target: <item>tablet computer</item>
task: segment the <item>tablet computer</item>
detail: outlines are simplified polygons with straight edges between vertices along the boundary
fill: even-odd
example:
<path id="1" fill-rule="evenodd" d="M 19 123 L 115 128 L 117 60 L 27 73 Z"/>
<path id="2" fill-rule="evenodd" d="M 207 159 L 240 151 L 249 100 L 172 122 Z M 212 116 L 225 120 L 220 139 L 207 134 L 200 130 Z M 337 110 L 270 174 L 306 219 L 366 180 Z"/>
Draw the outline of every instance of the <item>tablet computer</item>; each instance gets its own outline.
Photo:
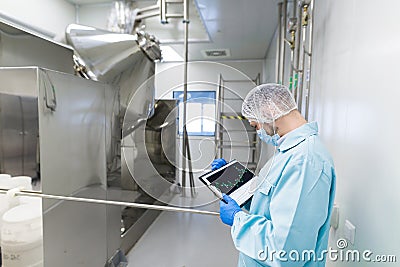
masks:
<path id="1" fill-rule="evenodd" d="M 254 176 L 254 174 L 243 165 L 239 162 L 237 160 L 233 160 L 219 169 L 209 172 L 200 176 L 199 178 L 207 187 L 214 186 L 220 191 L 228 195 L 232 198 L 242 207 L 246 202 L 250 200 L 253 195 L 254 194 L 249 192 L 251 181 Z"/>

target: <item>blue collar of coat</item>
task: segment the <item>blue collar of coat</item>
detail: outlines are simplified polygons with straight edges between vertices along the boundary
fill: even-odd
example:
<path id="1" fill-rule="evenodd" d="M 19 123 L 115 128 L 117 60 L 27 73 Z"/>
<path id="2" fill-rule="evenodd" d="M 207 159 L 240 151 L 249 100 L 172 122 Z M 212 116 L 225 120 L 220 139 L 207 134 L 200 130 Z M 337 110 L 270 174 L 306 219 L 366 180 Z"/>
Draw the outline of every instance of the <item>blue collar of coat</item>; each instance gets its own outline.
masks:
<path id="1" fill-rule="evenodd" d="M 312 135 L 317 135 L 318 133 L 318 127 L 317 122 L 311 122 L 303 125 L 293 130 L 285 135 L 284 138 L 285 138 L 278 148 L 278 151 L 281 152 L 288 150 L 296 146 L 300 143 L 302 142 L 308 137 Z"/>

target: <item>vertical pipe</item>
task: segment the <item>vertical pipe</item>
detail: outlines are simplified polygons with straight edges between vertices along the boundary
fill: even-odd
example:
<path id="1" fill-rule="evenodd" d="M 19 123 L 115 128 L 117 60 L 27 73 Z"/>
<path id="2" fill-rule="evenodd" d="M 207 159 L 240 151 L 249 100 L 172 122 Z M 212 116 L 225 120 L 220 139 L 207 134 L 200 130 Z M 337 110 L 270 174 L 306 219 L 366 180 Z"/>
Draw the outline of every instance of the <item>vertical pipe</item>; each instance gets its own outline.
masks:
<path id="1" fill-rule="evenodd" d="M 220 140 L 219 147 L 220 145 L 219 154 L 219 158 L 223 158 L 223 134 L 224 134 L 223 130 L 219 132 L 220 136 Z M 224 81 L 222 78 L 221 89 L 220 99 L 221 101 L 221 113 L 223 113 L 224 109 L 223 102 L 224 104 L 223 98 L 224 100 Z M 220 120 L 220 122 L 222 126 L 222 122 Z"/>
<path id="2" fill-rule="evenodd" d="M 301 28 L 302 34 L 301 33 L 302 39 L 301 44 L 300 57 L 299 62 L 300 72 L 298 76 L 298 108 L 300 112 L 302 111 L 303 97 L 303 87 L 305 75 L 304 76 L 305 68 L 305 53 L 304 49 L 305 43 L 306 27 L 303 27 Z"/>
<path id="3" fill-rule="evenodd" d="M 275 77 L 276 83 L 279 83 L 280 79 L 280 60 L 281 52 L 280 53 L 281 46 L 281 34 L 282 12 L 282 2 L 278 3 L 278 17 L 277 36 L 277 42 L 276 61 L 276 70 Z"/>
<path id="4" fill-rule="evenodd" d="M 298 99 L 297 97 L 298 103 L 297 101 L 299 111 L 302 113 L 303 103 L 303 90 L 305 74 L 305 53 L 307 22 L 307 5 L 302 4 L 301 9 L 300 7 L 301 13 L 301 43 L 299 61 L 300 72 L 298 82 Z"/>
<path id="5" fill-rule="evenodd" d="M 306 89 L 307 91 L 305 109 L 305 119 L 308 120 L 309 116 L 309 105 L 310 91 L 311 75 L 312 55 L 312 50 L 313 32 L 314 12 L 314 0 L 311 0 L 311 2 L 309 12 L 310 16 L 309 25 L 309 30 L 308 51 L 308 66 L 307 68 L 308 72 Z"/>
<path id="6" fill-rule="evenodd" d="M 195 197 L 196 193 L 195 190 L 195 186 L 194 181 L 192 168 L 191 155 L 189 143 L 188 136 L 186 133 L 185 138 L 187 139 L 186 142 L 187 157 L 188 161 L 189 175 L 189 179 L 191 192 L 191 196 L 194 197 Z"/>
<path id="7" fill-rule="evenodd" d="M 80 24 L 79 9 L 79 5 L 77 4 L 74 5 L 75 9 L 75 22 L 76 24 Z"/>
<path id="8" fill-rule="evenodd" d="M 295 74 L 294 67 L 294 48 L 292 48 L 290 54 L 290 67 L 289 84 L 289 89 L 293 94 L 294 88 L 294 72 Z"/>
<path id="9" fill-rule="evenodd" d="M 163 25 L 164 24 L 168 23 L 166 15 L 167 9 L 166 11 L 167 7 L 167 1 L 165 0 L 160 0 L 160 17 L 161 17 L 160 21 Z"/>
<path id="10" fill-rule="evenodd" d="M 222 131 L 221 122 L 221 96 L 222 78 L 222 74 L 219 74 L 218 82 L 218 86 L 216 94 L 216 109 L 215 118 L 216 122 L 215 127 L 215 155 L 219 155 L 218 150 L 219 152 L 220 132 Z"/>
<path id="11" fill-rule="evenodd" d="M 294 84 L 295 69 L 295 57 L 296 41 L 297 41 L 296 37 L 298 29 L 297 24 L 298 26 L 297 13 L 297 5 L 296 1 L 292 1 L 292 10 L 291 19 L 292 23 L 291 28 L 292 26 L 291 33 L 291 53 L 290 55 L 291 57 L 289 83 L 289 88 L 292 93 L 296 92 L 295 91 Z"/>
<path id="12" fill-rule="evenodd" d="M 302 82 L 300 83 L 299 84 L 299 109 L 304 115 L 303 110 L 303 101 L 304 93 L 306 82 L 307 75 L 306 70 L 306 66 L 305 64 L 306 60 L 305 58 L 307 54 L 306 42 L 307 28 L 309 24 L 309 13 L 310 1 L 303 1 L 302 4 L 302 45 L 301 49 L 302 53 L 301 62 L 301 71 L 302 69 L 301 75 L 301 79 L 298 79 Z"/>
<path id="13" fill-rule="evenodd" d="M 184 17 L 183 21 L 184 25 L 184 70 L 183 72 L 184 80 L 183 109 L 183 130 L 182 151 L 183 155 L 182 156 L 182 196 L 185 196 L 186 178 L 186 172 L 187 148 L 189 140 L 188 139 L 186 126 L 187 102 L 187 89 L 188 71 L 187 73 L 188 65 L 188 26 L 189 22 L 188 17 L 189 17 L 188 10 L 188 0 L 184 0 Z"/>
<path id="14" fill-rule="evenodd" d="M 184 0 L 184 18 L 185 28 L 184 32 L 185 40 L 185 71 L 184 76 L 185 74 L 184 80 L 185 78 L 184 85 L 184 91 L 186 91 L 186 95 L 187 95 L 187 91 L 188 71 L 188 46 L 189 24 L 190 23 L 189 16 L 189 0 Z M 189 179 L 191 191 L 191 196 L 194 197 L 196 196 L 195 187 L 193 173 L 190 148 L 188 135 L 185 127 L 186 144 L 189 173 Z"/>
<path id="15" fill-rule="evenodd" d="M 300 47 L 301 41 L 300 43 L 301 37 L 301 19 L 302 13 L 301 9 L 297 0 L 295 0 L 294 5 L 296 5 L 297 15 L 296 13 L 297 21 L 297 26 L 296 35 L 295 39 L 296 39 L 294 55 L 294 70 L 295 68 L 294 74 L 293 81 L 293 85 L 294 99 L 295 97 L 297 103 L 299 102 L 297 101 L 298 95 L 298 87 L 299 67 L 300 51 Z"/>
<path id="16" fill-rule="evenodd" d="M 284 77 L 285 59 L 285 47 L 286 49 L 285 40 L 286 34 L 287 14 L 287 0 L 284 0 L 282 5 L 281 16 L 281 25 L 280 32 L 281 30 L 280 37 L 280 58 L 279 69 L 280 67 L 279 74 L 279 84 L 283 84 Z"/>

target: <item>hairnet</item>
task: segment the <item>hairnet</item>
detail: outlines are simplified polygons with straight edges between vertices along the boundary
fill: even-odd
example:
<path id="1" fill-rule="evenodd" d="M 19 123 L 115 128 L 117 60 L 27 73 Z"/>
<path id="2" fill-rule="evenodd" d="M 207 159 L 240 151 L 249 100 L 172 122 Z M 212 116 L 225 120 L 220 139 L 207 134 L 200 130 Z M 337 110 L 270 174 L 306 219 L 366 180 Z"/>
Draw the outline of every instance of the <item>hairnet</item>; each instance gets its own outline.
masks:
<path id="1" fill-rule="evenodd" d="M 242 105 L 242 115 L 248 119 L 257 121 L 261 123 L 269 123 L 287 114 L 291 111 L 297 108 L 296 102 L 287 87 L 277 84 L 263 84 L 256 87 L 249 92 L 246 97 Z"/>

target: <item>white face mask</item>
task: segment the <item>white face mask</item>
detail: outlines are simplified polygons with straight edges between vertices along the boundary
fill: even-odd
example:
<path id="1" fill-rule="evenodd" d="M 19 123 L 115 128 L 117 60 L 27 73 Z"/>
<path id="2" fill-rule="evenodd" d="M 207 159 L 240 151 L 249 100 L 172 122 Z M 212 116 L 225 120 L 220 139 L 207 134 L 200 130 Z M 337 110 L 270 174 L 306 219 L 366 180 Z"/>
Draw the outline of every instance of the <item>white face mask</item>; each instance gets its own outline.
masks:
<path id="1" fill-rule="evenodd" d="M 273 136 L 268 135 L 263 127 L 260 128 L 262 129 L 257 130 L 257 133 L 260 139 L 264 142 L 268 144 L 270 144 L 274 146 L 278 146 L 278 141 L 280 137 L 278 134 L 274 134 Z"/>

